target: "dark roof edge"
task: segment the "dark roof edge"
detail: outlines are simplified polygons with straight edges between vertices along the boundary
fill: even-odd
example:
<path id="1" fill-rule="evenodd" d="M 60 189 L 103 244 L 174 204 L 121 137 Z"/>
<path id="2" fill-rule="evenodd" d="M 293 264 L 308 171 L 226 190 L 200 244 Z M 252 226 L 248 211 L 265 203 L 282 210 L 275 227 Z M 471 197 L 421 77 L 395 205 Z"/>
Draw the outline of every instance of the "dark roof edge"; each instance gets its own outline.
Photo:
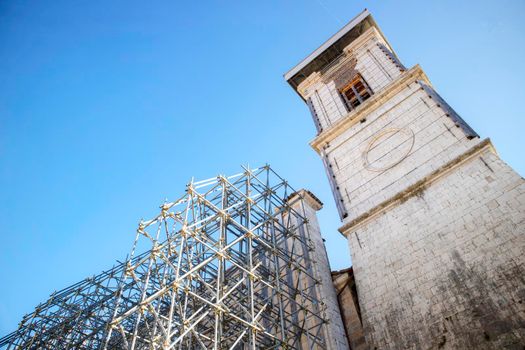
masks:
<path id="1" fill-rule="evenodd" d="M 342 41 L 346 42 L 345 46 L 357 38 L 351 39 L 352 32 L 359 31 L 358 27 L 362 24 L 364 25 L 373 26 L 381 36 L 392 53 L 397 59 L 397 56 L 395 52 L 374 19 L 370 12 L 366 8 L 363 11 L 351 20 L 335 34 L 293 68 L 283 75 L 285 79 L 297 93 L 297 88 L 300 82 L 306 78 L 309 74 L 317 68 L 313 68 L 320 62 L 327 57 L 329 50 L 333 47 L 340 46 Z"/>
<path id="2" fill-rule="evenodd" d="M 331 271 L 331 275 L 333 276 L 335 275 L 348 274 L 353 275 L 353 267 L 351 266 L 348 268 L 347 268 L 339 270 Z"/>
<path id="3" fill-rule="evenodd" d="M 298 64 L 283 75 L 286 81 L 287 81 L 299 72 L 318 56 L 353 28 L 371 13 L 365 8 L 363 11 L 351 20 L 341 29 L 315 50 Z"/>

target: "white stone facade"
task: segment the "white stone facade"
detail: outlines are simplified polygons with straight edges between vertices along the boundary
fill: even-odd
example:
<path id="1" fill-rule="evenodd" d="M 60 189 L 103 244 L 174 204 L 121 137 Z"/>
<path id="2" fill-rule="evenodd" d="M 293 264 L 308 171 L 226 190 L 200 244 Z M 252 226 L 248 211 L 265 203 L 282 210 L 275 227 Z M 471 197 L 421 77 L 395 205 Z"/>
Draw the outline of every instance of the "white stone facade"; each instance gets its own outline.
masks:
<path id="1" fill-rule="evenodd" d="M 359 33 L 333 62 L 313 73 L 299 83 L 296 89 L 310 107 L 319 135 L 310 143 L 323 159 L 343 224 L 340 230 L 349 240 L 365 335 L 371 349 L 463 349 L 522 348 L 525 342 L 525 181 L 498 157 L 489 140 L 483 140 L 440 98 L 419 65 L 407 70 L 399 62 L 379 29 L 374 25 Z M 338 85 L 359 73 L 374 93 L 352 111 L 344 105 Z"/>
<path id="2" fill-rule="evenodd" d="M 321 300 L 323 304 L 323 318 L 329 320 L 323 329 L 324 331 L 322 335 L 326 341 L 327 349 L 342 350 L 349 349 L 347 340 L 339 309 L 338 302 L 334 286 L 332 282 L 331 273 L 329 262 L 317 217 L 316 212 L 322 208 L 322 203 L 308 191 L 301 190 L 290 198 L 289 202 L 294 203 L 291 207 L 303 215 L 308 221 L 307 228 L 307 232 L 300 232 L 309 238 L 311 243 L 311 249 L 303 254 L 309 254 L 309 259 L 314 262 L 312 269 L 312 275 L 316 277 L 320 282 L 317 286 L 317 292 L 318 300 Z M 299 196 L 304 199 L 298 202 L 293 197 Z M 310 348 L 306 346 L 303 348 Z"/>
<path id="3" fill-rule="evenodd" d="M 364 326 L 368 344 L 379 349 L 395 348 L 406 349 L 434 348 L 459 349 L 490 349 L 517 348 L 525 339 L 524 307 L 525 289 L 524 276 L 525 236 L 525 181 L 493 152 L 488 144 L 435 180 L 423 186 L 412 195 L 400 200 L 364 223 L 346 231 L 351 246 L 353 266 L 359 294 Z"/>

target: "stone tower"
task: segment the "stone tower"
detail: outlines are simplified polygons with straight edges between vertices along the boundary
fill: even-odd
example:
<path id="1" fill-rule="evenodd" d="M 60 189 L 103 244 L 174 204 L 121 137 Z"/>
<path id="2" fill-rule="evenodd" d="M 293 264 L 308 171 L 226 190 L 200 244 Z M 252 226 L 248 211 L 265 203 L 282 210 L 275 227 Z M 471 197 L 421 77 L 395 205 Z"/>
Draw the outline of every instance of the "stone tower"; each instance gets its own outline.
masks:
<path id="1" fill-rule="evenodd" d="M 321 301 L 322 317 L 327 321 L 322 330 L 322 334 L 318 335 L 324 339 L 327 349 L 332 350 L 345 350 L 349 348 L 347 339 L 341 317 L 338 301 L 331 276 L 328 258 L 317 217 L 317 212 L 321 209 L 323 205 L 319 199 L 309 191 L 303 189 L 291 195 L 287 202 L 289 203 L 290 207 L 303 215 L 307 221 L 306 230 L 297 222 L 293 222 L 295 226 L 300 227 L 299 234 L 306 235 L 311 243 L 313 249 L 309 250 L 305 250 L 300 254 L 307 257 L 313 264 L 309 266 L 310 274 L 320 281 L 315 287 L 317 299 Z M 312 348 L 304 338 L 303 340 L 302 349 L 310 349 Z M 308 280 L 304 280 L 303 286 L 307 284 Z"/>
<path id="2" fill-rule="evenodd" d="M 522 348 L 525 343 L 525 180 L 499 158 L 489 139 L 481 139 L 438 94 L 419 65 L 407 69 L 402 64 L 370 14 L 365 10 L 284 76 L 287 81 L 308 105 L 318 133 L 310 144 L 322 158 L 342 222 L 341 232 L 349 241 L 364 332 L 369 348 L 386 349 L 459 349 Z"/>

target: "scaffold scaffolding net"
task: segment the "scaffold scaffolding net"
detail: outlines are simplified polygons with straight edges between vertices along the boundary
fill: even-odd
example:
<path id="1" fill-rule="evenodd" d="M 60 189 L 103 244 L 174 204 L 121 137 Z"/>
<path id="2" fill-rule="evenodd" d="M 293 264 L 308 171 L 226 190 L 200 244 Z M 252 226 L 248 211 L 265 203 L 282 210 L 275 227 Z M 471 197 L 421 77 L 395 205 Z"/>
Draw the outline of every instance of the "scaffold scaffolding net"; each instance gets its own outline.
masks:
<path id="1" fill-rule="evenodd" d="M 268 165 L 254 169 L 244 168 L 241 173 L 229 177 L 221 176 L 188 184 L 184 195 L 175 201 L 162 204 L 159 215 L 150 220 L 140 222 L 129 258 L 97 276 L 91 277 L 53 294 L 30 314 L 24 317 L 16 331 L 0 339 L 0 349 L 285 349 L 326 349 L 325 328 L 327 323 L 324 304 L 320 299 L 320 281 L 315 272 L 312 252 L 317 248 L 311 242 L 302 198 Z"/>

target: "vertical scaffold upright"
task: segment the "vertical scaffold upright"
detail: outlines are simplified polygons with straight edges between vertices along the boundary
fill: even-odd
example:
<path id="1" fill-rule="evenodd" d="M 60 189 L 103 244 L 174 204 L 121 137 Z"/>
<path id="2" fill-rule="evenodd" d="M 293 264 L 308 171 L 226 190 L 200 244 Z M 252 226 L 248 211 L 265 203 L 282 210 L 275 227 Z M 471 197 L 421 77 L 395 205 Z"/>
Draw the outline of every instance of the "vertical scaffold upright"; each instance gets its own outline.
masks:
<path id="1" fill-rule="evenodd" d="M 1 349 L 305 349 L 326 349 L 324 307 L 320 299 L 319 279 L 315 275 L 311 259 L 314 247 L 309 237 L 308 221 L 296 202 L 302 200 L 287 183 L 268 166 L 255 169 L 244 168 L 242 173 L 228 177 L 222 176 L 188 184 L 185 194 L 176 201 L 162 204 L 159 215 L 150 220 L 140 222 L 130 258 L 101 274 L 84 280 L 50 296 L 49 300 L 37 306 L 34 312 L 24 317 L 18 330 L 0 340 Z"/>

